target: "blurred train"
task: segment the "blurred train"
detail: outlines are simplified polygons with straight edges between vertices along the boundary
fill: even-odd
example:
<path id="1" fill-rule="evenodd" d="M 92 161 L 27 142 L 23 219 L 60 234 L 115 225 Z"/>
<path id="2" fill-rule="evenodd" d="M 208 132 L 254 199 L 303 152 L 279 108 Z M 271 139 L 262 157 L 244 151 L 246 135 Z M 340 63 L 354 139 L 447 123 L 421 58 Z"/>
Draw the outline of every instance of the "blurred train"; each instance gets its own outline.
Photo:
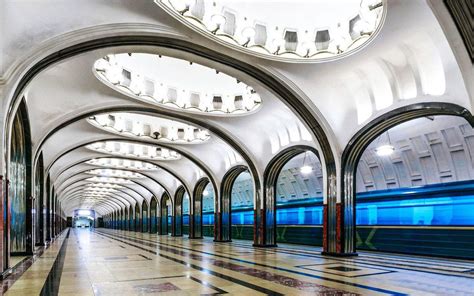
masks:
<path id="1" fill-rule="evenodd" d="M 426 255 L 474 259 L 474 181 L 465 181 L 406 188 L 366 192 L 357 194 L 356 217 L 357 228 L 356 235 L 357 249 Z M 318 197 L 277 204 L 277 242 L 322 246 L 322 198 Z M 232 207 L 232 238 L 253 240 L 253 209 L 249 207 Z M 214 212 L 203 212 L 203 235 L 208 236 L 213 236 Z M 183 218 L 184 230 L 186 234 L 190 219 L 185 214 Z"/>

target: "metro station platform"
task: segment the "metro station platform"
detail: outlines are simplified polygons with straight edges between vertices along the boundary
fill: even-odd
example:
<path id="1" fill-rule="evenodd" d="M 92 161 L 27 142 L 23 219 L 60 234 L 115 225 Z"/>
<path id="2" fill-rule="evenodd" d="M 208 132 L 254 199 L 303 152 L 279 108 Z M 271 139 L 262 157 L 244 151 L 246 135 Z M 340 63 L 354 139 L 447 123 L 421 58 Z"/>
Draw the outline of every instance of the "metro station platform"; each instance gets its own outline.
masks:
<path id="1" fill-rule="evenodd" d="M 21 272 L 21 264 L 8 280 L 3 282 L 5 295 L 201 295 L 393 295 L 471 295 L 474 290 L 474 262 L 466 261 L 370 252 L 360 252 L 358 257 L 342 258 L 322 256 L 319 248 L 282 244 L 275 248 L 254 248 L 249 241 L 235 241 L 228 243 L 215 243 L 208 238 L 194 240 L 186 238 L 106 229 L 70 229 L 63 232 L 56 241 L 39 256 L 25 272 Z"/>

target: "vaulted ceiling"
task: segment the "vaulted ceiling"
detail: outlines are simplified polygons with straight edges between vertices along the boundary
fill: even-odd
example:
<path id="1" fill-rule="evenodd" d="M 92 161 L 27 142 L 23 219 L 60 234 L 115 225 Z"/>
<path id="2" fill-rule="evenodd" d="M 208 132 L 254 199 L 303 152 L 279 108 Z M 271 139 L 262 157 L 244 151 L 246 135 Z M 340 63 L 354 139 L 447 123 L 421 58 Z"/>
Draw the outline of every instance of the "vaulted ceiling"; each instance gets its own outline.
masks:
<path id="1" fill-rule="evenodd" d="M 218 188 L 227 170 L 239 164 L 248 167 L 253 178 L 261 181 L 267 164 L 280 151 L 294 145 L 305 145 L 321 151 L 321 143 L 313 132 L 315 128 L 297 110 L 300 105 L 318 122 L 337 164 L 344 148 L 352 136 L 371 120 L 396 108 L 419 102 L 451 102 L 471 110 L 472 94 L 472 65 L 466 67 L 462 55 L 443 30 L 440 10 L 429 1 L 341 1 L 320 8 L 331 13 L 305 32 L 307 14 L 318 16 L 318 6 L 328 2 L 316 1 L 306 9 L 289 1 L 278 2 L 286 11 L 264 14 L 265 0 L 254 4 L 219 3 L 219 10 L 229 26 L 204 32 L 183 17 L 195 14 L 211 0 L 184 1 L 190 10 L 182 15 L 165 7 L 161 1 L 114 1 L 98 0 L 82 5 L 68 1 L 6 1 L 0 3 L 0 23 L 2 27 L 0 71 L 0 93 L 3 98 L 4 122 L 21 77 L 45 57 L 81 42 L 104 40 L 79 53 L 63 52 L 65 58 L 46 65 L 22 90 L 21 95 L 26 101 L 31 128 L 34 161 L 42 155 L 45 169 L 67 214 L 77 208 L 94 208 L 100 214 L 169 193 L 171 197 L 181 185 L 190 195 L 197 181 L 206 176 Z M 281 47 L 299 52 L 299 56 L 249 53 L 246 48 L 236 48 L 217 35 L 246 28 L 254 46 L 263 32 L 259 24 L 268 29 L 278 26 L 278 34 Z M 326 26 L 325 22 L 344 18 L 344 32 L 352 41 L 365 39 L 352 48 L 332 54 L 330 59 L 308 58 L 301 54 L 304 38 L 309 38 L 312 53 L 322 47 L 324 26 L 328 27 L 330 36 L 340 27 L 333 22 Z M 360 26 L 354 31 L 351 21 L 369 6 L 379 12 L 366 39 Z M 321 172 L 316 178 L 314 192 L 323 191 L 326 158 L 319 152 Z M 360 190 L 388 186 L 364 176 Z M 112 36 L 142 36 L 141 40 L 124 45 Z M 159 46 L 143 41 L 150 37 L 169 38 Z M 179 42 L 193 45 L 185 50 L 177 46 Z M 283 86 L 279 89 L 267 81 Z M 111 38 L 114 42 L 106 43 L 105 38 Z"/>

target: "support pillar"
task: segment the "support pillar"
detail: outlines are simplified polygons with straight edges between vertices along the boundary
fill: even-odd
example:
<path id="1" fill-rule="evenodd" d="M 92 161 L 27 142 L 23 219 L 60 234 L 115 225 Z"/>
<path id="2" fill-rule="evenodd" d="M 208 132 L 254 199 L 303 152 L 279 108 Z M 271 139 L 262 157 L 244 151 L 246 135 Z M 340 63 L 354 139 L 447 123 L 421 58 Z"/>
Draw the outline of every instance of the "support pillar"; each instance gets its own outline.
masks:
<path id="1" fill-rule="evenodd" d="M 324 210 L 323 233 L 323 250 L 322 254 L 331 256 L 344 257 L 357 256 L 355 249 L 355 198 L 349 198 L 348 192 L 353 190 L 351 182 L 341 182 L 343 189 L 340 193 L 341 201 L 337 201 L 337 193 L 336 176 L 330 176 L 329 180 L 328 197 L 323 209 Z M 349 196 L 355 197 L 354 193 Z M 348 181 L 352 180 L 344 180 Z"/>

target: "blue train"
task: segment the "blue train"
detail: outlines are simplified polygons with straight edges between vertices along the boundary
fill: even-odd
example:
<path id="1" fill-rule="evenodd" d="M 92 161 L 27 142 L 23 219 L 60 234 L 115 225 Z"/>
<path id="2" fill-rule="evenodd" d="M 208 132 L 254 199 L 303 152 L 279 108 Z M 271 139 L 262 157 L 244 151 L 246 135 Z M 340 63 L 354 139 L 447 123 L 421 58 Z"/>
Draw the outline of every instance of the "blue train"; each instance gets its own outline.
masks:
<path id="1" fill-rule="evenodd" d="M 357 230 L 356 236 L 358 249 L 405 253 L 474 259 L 474 181 L 465 181 L 390 190 L 384 190 L 368 192 L 357 194 L 356 216 Z M 317 197 L 277 204 L 277 242 L 314 245 L 322 245 L 322 197 Z M 232 211 L 232 237 L 236 239 L 253 239 L 253 209 L 249 207 L 235 207 Z M 203 212 L 204 235 L 213 236 L 214 212 Z M 184 224 L 189 224 L 188 217 L 184 216 Z"/>

